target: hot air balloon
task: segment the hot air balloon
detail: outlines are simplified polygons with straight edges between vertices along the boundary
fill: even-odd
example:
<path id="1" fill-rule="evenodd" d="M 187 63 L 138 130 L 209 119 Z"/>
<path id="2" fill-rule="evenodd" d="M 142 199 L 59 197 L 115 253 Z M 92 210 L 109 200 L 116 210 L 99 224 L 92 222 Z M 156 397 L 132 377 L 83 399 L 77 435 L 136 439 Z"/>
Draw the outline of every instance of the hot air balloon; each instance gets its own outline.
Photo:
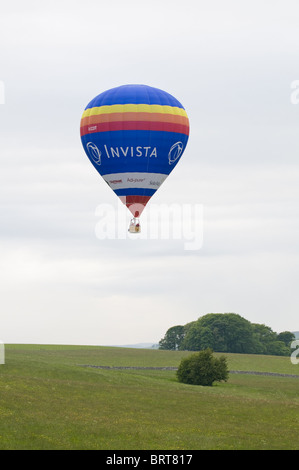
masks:
<path id="1" fill-rule="evenodd" d="M 103 92 L 97 96 L 86 106 L 81 119 L 80 131 L 83 147 L 89 159 L 97 171 L 130 211 L 133 216 L 129 229 L 132 233 L 140 231 L 139 217 L 147 203 L 178 163 L 186 147 L 189 135 L 189 122 L 187 114 L 181 103 L 171 95 L 163 90 L 145 85 L 123 85 Z"/>

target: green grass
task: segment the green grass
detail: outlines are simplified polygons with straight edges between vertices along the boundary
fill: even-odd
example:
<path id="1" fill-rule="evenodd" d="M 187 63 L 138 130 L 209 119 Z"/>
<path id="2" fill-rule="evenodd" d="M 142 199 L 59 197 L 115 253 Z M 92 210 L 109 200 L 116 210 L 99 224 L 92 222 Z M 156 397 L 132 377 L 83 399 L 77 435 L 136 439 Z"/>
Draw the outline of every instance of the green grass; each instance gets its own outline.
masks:
<path id="1" fill-rule="evenodd" d="M 6 345 L 6 364 L 0 366 L 0 449 L 82 449 L 135 450 L 256 449 L 299 449 L 299 365 L 293 365 L 288 357 L 279 357 L 227 354 L 229 369 L 273 372 L 298 375 L 298 379 L 285 377 L 230 374 L 229 381 L 210 387 L 190 386 L 177 382 L 175 371 L 159 370 L 109 370 L 86 367 L 81 365 L 131 366 L 148 367 L 178 366 L 182 357 L 191 353 L 185 352 L 102 347 L 27 345 Z"/>

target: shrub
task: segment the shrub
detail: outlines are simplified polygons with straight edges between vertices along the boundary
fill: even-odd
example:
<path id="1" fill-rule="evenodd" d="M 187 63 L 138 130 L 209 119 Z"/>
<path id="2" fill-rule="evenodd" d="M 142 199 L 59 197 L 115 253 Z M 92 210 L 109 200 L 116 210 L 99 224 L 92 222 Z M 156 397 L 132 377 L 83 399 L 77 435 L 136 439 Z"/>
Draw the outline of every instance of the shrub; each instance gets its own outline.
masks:
<path id="1" fill-rule="evenodd" d="M 223 356 L 215 358 L 211 349 L 209 348 L 193 354 L 183 359 L 180 364 L 177 372 L 177 376 L 179 381 L 187 384 L 208 386 L 212 386 L 214 382 L 227 381 L 228 377 L 228 368 L 226 358 Z"/>

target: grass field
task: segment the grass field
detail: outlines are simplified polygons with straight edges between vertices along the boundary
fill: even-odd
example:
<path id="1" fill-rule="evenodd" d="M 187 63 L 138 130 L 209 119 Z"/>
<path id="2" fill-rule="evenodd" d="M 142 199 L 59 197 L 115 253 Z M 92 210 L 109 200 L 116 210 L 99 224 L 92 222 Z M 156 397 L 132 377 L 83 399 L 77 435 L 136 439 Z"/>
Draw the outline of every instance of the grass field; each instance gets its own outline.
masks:
<path id="1" fill-rule="evenodd" d="M 209 387 L 191 386 L 177 382 L 175 371 L 167 370 L 127 369 L 100 369 L 81 366 L 90 365 L 152 367 L 178 366 L 182 357 L 191 353 L 186 352 L 82 346 L 12 345 L 6 345 L 5 365 L 0 365 L 0 449 L 53 449 L 160 450 L 235 449 L 299 449 L 299 365 L 293 365 L 288 357 L 280 357 L 227 354 L 229 370 L 271 372 L 298 375 L 298 378 L 255 375 L 230 374 L 228 382 Z"/>

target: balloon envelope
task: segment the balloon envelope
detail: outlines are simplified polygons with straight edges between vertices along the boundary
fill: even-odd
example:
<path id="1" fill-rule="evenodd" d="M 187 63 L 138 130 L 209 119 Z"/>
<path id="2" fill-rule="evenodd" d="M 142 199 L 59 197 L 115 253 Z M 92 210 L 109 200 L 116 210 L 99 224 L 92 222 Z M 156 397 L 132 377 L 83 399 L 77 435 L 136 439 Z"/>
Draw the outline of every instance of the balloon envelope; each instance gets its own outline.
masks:
<path id="1" fill-rule="evenodd" d="M 189 134 L 189 122 L 187 114 L 181 103 L 169 93 L 159 89 L 144 85 L 124 85 L 106 91 L 95 97 L 86 107 L 82 116 L 80 130 L 83 147 L 90 161 L 109 186 L 126 205 L 135 217 L 139 216 L 149 200 L 164 181 L 179 161 L 186 147 Z"/>

